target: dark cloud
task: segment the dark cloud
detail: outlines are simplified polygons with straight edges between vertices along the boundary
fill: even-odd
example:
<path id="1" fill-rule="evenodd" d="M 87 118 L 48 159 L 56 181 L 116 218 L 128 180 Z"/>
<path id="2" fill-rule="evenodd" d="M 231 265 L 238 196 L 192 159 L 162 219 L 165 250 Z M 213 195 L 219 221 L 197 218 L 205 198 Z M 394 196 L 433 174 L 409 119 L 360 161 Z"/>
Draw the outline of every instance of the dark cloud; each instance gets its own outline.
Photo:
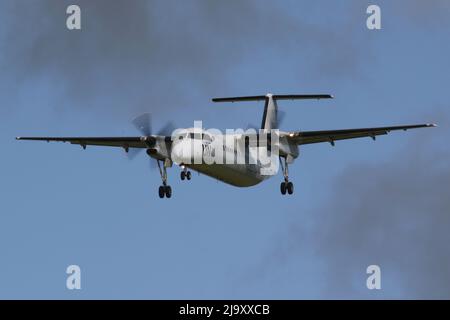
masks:
<path id="1" fill-rule="evenodd" d="M 315 265 L 324 265 L 322 273 L 317 270 L 312 273 L 300 266 L 299 274 L 323 289 L 319 297 L 334 298 L 371 298 L 375 297 L 400 298 L 450 298 L 450 232 L 450 199 L 448 195 L 450 186 L 450 152 L 446 138 L 449 134 L 449 122 L 442 112 L 431 118 L 438 119 L 440 127 L 416 132 L 411 144 L 397 152 L 391 159 L 375 164 L 360 163 L 351 165 L 336 178 L 331 187 L 332 195 L 323 201 L 324 205 L 307 212 L 301 212 L 285 232 L 279 237 L 273 250 L 266 256 L 262 265 L 257 268 L 262 276 L 275 272 L 298 260 L 306 266 L 313 261 Z M 382 270 L 382 290 L 378 296 L 365 288 L 366 267 L 372 264 L 378 264 Z"/>
<path id="2" fill-rule="evenodd" d="M 345 14 L 336 20 L 336 28 L 324 28 L 321 20 L 312 21 L 308 17 L 312 14 L 321 17 L 320 5 L 302 4 L 300 13 L 289 12 L 288 3 L 249 1 L 150 1 L 144 0 L 126 1 L 86 0 L 72 1 L 46 0 L 35 2 L 15 0 L 2 2 L 1 7 L 3 14 L 1 37 L 3 43 L 0 64 L 4 83 L 2 96 L 16 105 L 19 96 L 31 88 L 37 88 L 44 83 L 49 83 L 52 89 L 44 97 L 47 103 L 59 106 L 76 106 L 80 109 L 101 108 L 112 112 L 154 110 L 167 110 L 184 105 L 190 97 L 199 94 L 207 98 L 214 94 L 222 94 L 235 86 L 234 69 L 243 61 L 257 63 L 258 53 L 265 51 L 275 53 L 287 68 L 270 77 L 286 76 L 280 72 L 297 74 L 300 65 L 306 65 L 311 75 L 303 75 L 312 81 L 317 76 L 348 77 L 362 62 L 361 46 L 355 44 L 362 37 L 355 34 L 357 23 L 364 27 L 364 7 L 352 2 L 338 8 Z M 82 12 L 82 31 L 69 31 L 65 28 L 66 6 L 73 3 L 80 5 Z M 261 60 L 261 74 L 266 66 Z"/>
<path id="3" fill-rule="evenodd" d="M 79 110 L 94 108 L 114 113 L 169 110 L 184 107 L 189 99 L 198 96 L 206 98 L 218 94 L 248 94 L 234 76 L 242 65 L 257 65 L 261 76 L 267 76 L 266 86 L 276 86 L 278 77 L 289 77 L 310 83 L 329 78 L 336 80 L 353 80 L 364 72 L 367 60 L 372 62 L 377 58 L 370 49 L 374 34 L 368 34 L 365 25 L 367 1 L 346 1 L 331 5 L 329 1 L 306 2 L 296 3 L 294 12 L 289 2 L 245 0 L 216 1 L 196 0 L 187 2 L 146 0 L 123 1 L 91 0 L 68 1 L 52 0 L 33 1 L 21 0 L 7 0 L 0 3 L 2 15 L 0 38 L 2 44 L 0 57 L 2 109 L 20 105 L 20 96 L 35 89 L 45 104 L 54 105 L 56 109 L 75 107 Z M 437 0 L 430 3 L 425 1 L 397 2 L 393 14 L 386 3 L 380 3 L 390 20 L 407 13 L 414 17 L 414 12 L 424 12 L 424 16 L 447 17 L 448 1 Z M 65 29 L 66 7 L 74 2 L 82 8 L 82 32 L 72 32 Z M 269 61 L 262 59 L 261 52 L 270 52 L 274 57 Z M 267 67 L 272 71 L 269 76 L 264 71 Z M 50 91 L 44 84 L 50 85 Z"/>

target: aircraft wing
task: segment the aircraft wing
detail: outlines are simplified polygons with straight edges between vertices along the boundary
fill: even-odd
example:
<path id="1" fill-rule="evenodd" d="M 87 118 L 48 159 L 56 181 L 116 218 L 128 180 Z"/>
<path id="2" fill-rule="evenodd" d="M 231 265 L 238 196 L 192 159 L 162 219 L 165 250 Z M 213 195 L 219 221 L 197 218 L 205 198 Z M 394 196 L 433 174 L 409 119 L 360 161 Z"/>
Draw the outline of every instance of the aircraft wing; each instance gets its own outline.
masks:
<path id="1" fill-rule="evenodd" d="M 125 149 L 132 148 L 148 148 L 148 141 L 155 138 L 151 137 L 17 137 L 16 140 L 24 140 L 45 141 L 49 142 L 53 141 L 60 142 L 68 142 L 72 144 L 76 144 L 80 145 L 84 148 L 89 145 L 100 146 L 121 147 Z"/>
<path id="2" fill-rule="evenodd" d="M 375 140 L 375 137 L 379 135 L 385 135 L 392 131 L 399 130 L 403 130 L 405 131 L 410 129 L 430 127 L 435 127 L 435 124 L 420 124 L 416 125 L 395 126 L 387 127 L 362 128 L 354 129 L 335 130 L 315 131 L 307 131 L 289 132 L 285 135 L 290 142 L 299 145 L 317 143 L 328 142 L 334 145 L 334 141 L 339 140 L 358 138 L 365 137 L 369 137 Z"/>

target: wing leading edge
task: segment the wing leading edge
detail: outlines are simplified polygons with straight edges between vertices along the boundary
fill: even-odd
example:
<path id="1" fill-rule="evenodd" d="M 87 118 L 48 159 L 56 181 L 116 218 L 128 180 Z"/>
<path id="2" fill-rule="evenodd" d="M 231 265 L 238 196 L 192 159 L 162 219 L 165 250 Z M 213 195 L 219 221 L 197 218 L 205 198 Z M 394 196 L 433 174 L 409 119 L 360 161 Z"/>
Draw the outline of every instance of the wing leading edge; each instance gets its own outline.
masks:
<path id="1" fill-rule="evenodd" d="M 352 129 L 336 130 L 314 131 L 307 131 L 289 132 L 286 136 L 289 140 L 298 145 L 326 142 L 330 142 L 333 146 L 336 140 L 341 140 L 365 137 L 369 137 L 375 140 L 377 135 L 385 135 L 392 131 L 399 130 L 403 130 L 405 131 L 411 129 L 431 127 L 436 127 L 436 124 L 419 124 L 415 125 L 396 126 L 386 127 L 364 128 Z"/>
<path id="2" fill-rule="evenodd" d="M 132 148 L 147 148 L 147 141 L 149 137 L 16 137 L 17 140 L 26 140 L 41 141 L 54 142 L 52 141 L 61 142 L 68 142 L 72 144 L 76 144 L 80 145 L 84 148 L 89 145 L 99 146 L 121 147 L 125 149 Z"/>

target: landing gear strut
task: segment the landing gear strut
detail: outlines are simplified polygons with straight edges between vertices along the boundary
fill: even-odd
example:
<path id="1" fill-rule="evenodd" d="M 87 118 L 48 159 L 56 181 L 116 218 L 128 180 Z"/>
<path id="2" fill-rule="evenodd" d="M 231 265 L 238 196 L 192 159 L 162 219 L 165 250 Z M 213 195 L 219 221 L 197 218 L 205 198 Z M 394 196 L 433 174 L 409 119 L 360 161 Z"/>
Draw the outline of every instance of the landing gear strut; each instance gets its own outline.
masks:
<path id="1" fill-rule="evenodd" d="M 289 195 L 293 194 L 294 190 L 294 186 L 292 182 L 289 181 L 288 165 L 286 157 L 282 160 L 280 156 L 280 164 L 283 172 L 284 180 L 285 181 L 280 184 L 280 190 L 282 195 L 286 195 L 286 191 Z M 284 159 L 284 163 L 283 165 L 283 161 Z"/>
<path id="2" fill-rule="evenodd" d="M 182 166 L 183 170 L 181 171 L 180 176 L 181 180 L 186 180 L 184 179 L 191 180 L 191 173 L 186 167 Z"/>
<path id="3" fill-rule="evenodd" d="M 157 162 L 160 174 L 162 181 L 162 185 L 159 187 L 158 194 L 160 198 L 164 198 L 164 196 L 168 198 L 171 198 L 172 194 L 172 190 L 170 186 L 168 185 L 167 184 L 167 169 L 166 171 L 167 166 L 165 160 L 162 167 L 161 169 L 161 167 L 160 160 L 157 160 Z"/>

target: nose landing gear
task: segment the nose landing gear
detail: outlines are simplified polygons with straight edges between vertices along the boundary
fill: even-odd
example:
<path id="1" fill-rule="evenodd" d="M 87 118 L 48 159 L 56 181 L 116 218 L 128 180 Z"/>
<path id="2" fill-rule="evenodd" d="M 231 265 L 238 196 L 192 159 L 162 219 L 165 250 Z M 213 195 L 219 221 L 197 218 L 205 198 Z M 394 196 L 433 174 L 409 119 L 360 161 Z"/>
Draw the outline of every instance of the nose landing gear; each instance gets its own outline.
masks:
<path id="1" fill-rule="evenodd" d="M 284 159 L 284 166 L 280 156 L 280 164 L 283 172 L 284 180 L 285 181 L 280 184 L 280 190 L 282 195 L 285 195 L 287 192 L 289 195 L 293 194 L 294 190 L 294 186 L 292 182 L 289 181 L 288 172 L 288 164 L 286 160 L 286 156 Z"/>
<path id="2" fill-rule="evenodd" d="M 191 180 L 191 172 L 185 167 L 184 166 L 182 172 L 181 170 L 180 176 L 181 180 L 186 180 L 184 179 Z"/>

